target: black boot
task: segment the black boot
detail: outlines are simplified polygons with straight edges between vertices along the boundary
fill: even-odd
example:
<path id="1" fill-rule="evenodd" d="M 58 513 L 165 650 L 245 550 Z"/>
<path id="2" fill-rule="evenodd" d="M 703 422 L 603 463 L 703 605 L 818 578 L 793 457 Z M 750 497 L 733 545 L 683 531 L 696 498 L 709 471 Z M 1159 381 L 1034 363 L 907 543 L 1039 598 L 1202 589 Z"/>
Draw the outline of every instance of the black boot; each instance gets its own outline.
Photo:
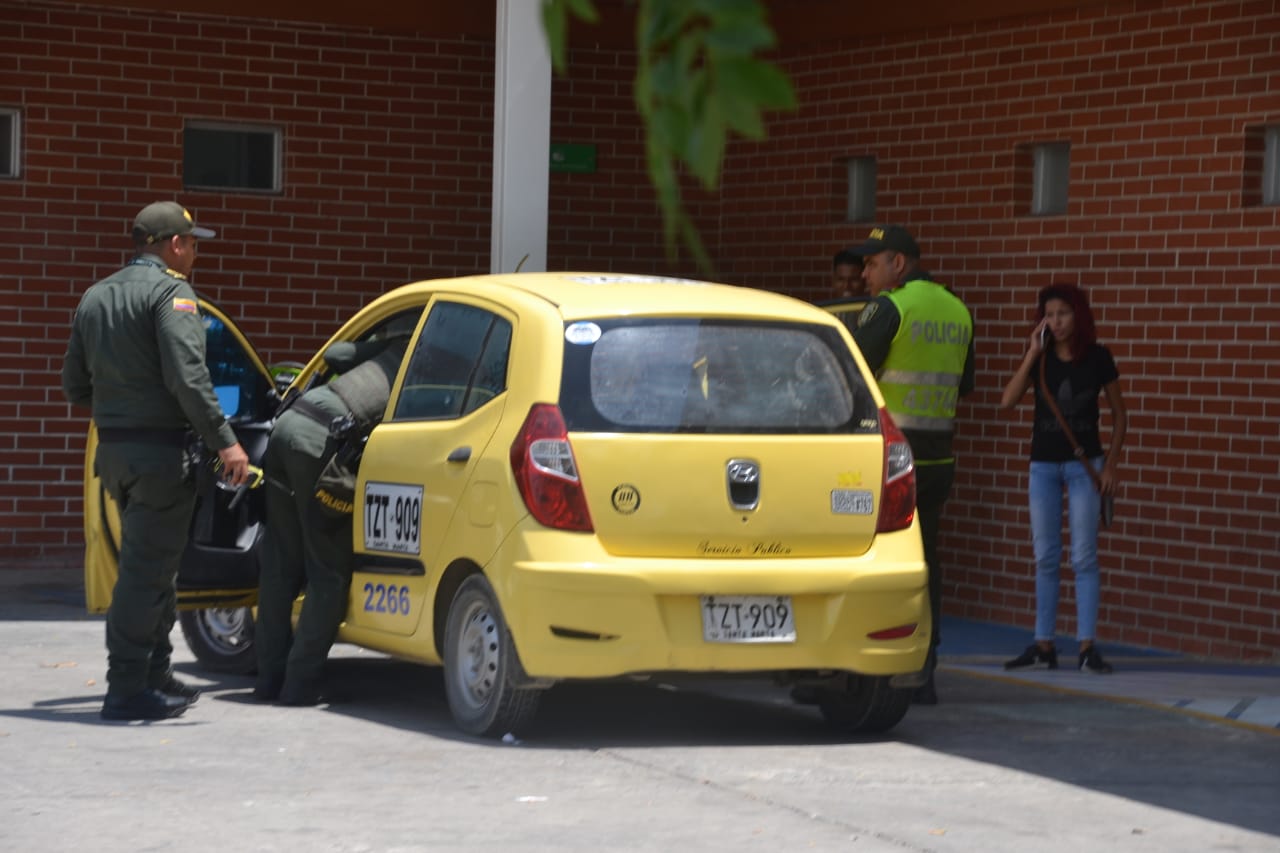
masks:
<path id="1" fill-rule="evenodd" d="M 190 705 L 185 699 L 167 695 L 154 688 L 149 688 L 134 694 L 123 697 L 108 693 L 104 701 L 100 714 L 102 719 L 111 720 L 157 720 L 180 716 Z"/>
<path id="2" fill-rule="evenodd" d="M 168 696 L 180 698 L 186 701 L 188 705 L 195 703 L 201 694 L 200 689 L 181 681 L 169 673 L 161 683 L 152 685 L 154 689 Z"/>
<path id="3" fill-rule="evenodd" d="M 300 707 L 310 707 L 326 703 L 327 699 L 322 693 L 319 680 L 289 681 L 287 677 L 278 695 L 277 704 L 285 706 Z"/>
<path id="4" fill-rule="evenodd" d="M 283 676 L 265 676 L 259 674 L 252 691 L 253 697 L 260 701 L 273 702 L 279 697 L 284 681 Z"/>

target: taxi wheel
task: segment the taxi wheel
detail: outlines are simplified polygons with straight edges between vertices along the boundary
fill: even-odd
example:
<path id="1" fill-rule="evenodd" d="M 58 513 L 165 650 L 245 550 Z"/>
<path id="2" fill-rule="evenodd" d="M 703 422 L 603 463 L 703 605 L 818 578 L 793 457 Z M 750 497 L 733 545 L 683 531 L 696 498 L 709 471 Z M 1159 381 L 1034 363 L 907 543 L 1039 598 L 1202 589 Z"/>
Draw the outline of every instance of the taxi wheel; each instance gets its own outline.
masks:
<path id="1" fill-rule="evenodd" d="M 254 633 L 253 609 L 246 607 L 234 608 L 211 608 L 179 612 L 179 620 L 186 643 L 202 667 L 213 672 L 236 674 L 252 674 L 256 669 L 256 654 L 253 643 Z"/>
<path id="2" fill-rule="evenodd" d="M 912 690 L 894 688 L 890 686 L 888 677 L 859 676 L 850 674 L 847 688 L 842 691 L 824 691 L 819 697 L 819 707 L 824 718 L 831 727 L 840 731 L 855 734 L 872 734 L 885 732 L 894 727 L 906 715 L 911 702 Z"/>
<path id="3" fill-rule="evenodd" d="M 483 575 L 477 574 L 468 578 L 460 586 L 450 607 L 446 625 L 444 649 L 444 676 L 447 701 L 458 728 L 473 735 L 494 737 L 516 732 L 531 720 L 536 710 L 541 690 L 516 687 L 516 679 L 520 666 L 512 640 L 491 585 Z"/>

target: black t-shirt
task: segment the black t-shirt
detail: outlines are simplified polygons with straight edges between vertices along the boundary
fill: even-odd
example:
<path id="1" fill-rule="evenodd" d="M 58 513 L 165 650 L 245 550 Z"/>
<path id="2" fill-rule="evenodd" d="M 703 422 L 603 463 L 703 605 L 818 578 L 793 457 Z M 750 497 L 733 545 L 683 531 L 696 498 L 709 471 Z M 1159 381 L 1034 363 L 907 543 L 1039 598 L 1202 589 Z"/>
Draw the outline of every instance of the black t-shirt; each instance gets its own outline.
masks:
<path id="1" fill-rule="evenodd" d="M 1046 383 L 1057 405 L 1087 457 L 1091 458 L 1103 455 L 1099 432 L 1100 415 L 1098 399 L 1104 387 L 1120 377 L 1112 356 L 1106 347 L 1095 344 L 1078 359 L 1070 362 L 1061 362 L 1051 348 L 1044 356 L 1047 360 L 1045 367 Z M 1032 461 L 1057 462 L 1071 461 L 1075 456 L 1071 445 L 1054 415 L 1043 399 L 1039 381 L 1039 364 L 1033 369 L 1032 381 L 1035 392 L 1035 417 L 1031 453 Z"/>

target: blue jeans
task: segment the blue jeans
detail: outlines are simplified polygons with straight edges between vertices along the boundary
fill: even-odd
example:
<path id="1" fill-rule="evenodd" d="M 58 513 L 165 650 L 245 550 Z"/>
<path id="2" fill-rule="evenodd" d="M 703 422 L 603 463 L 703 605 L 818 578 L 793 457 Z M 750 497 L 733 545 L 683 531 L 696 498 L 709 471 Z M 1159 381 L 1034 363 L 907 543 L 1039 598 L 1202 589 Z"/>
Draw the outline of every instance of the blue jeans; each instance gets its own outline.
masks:
<path id="1" fill-rule="evenodd" d="M 1062 521 L 1064 484 L 1068 498 L 1068 523 L 1071 547 L 1070 559 L 1075 578 L 1077 617 L 1077 638 L 1082 641 L 1095 639 L 1100 586 L 1097 547 L 1100 507 L 1100 498 L 1089 475 L 1079 461 L 1056 463 L 1032 461 L 1030 471 L 1030 511 L 1036 570 L 1036 640 L 1052 641 L 1054 637 L 1059 591 L 1059 575 L 1062 558 Z M 1097 470 L 1102 466 L 1102 456 L 1089 461 Z"/>

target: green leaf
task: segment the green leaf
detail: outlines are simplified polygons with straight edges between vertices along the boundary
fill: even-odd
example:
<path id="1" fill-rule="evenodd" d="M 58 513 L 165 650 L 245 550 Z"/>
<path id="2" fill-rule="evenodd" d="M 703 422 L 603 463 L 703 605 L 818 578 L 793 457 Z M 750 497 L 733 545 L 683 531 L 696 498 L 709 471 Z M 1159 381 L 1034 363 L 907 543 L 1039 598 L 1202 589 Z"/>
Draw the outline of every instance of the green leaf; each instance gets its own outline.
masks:
<path id="1" fill-rule="evenodd" d="M 788 78 L 776 67 L 753 58 L 727 58 L 715 64 L 717 79 L 721 91 L 749 101 L 758 107 L 781 109 L 793 109 L 796 104 L 794 92 Z"/>
<path id="2" fill-rule="evenodd" d="M 667 42 L 678 36 L 691 16 L 691 12 L 684 4 L 670 0 L 642 0 L 637 17 L 637 46 L 643 53 Z"/>
<path id="3" fill-rule="evenodd" d="M 649 69 L 648 82 L 651 100 L 658 103 L 680 101 L 688 78 L 688 70 L 679 56 L 674 53 L 669 53 L 657 58 Z"/>
<path id="4" fill-rule="evenodd" d="M 542 11 L 543 23 L 547 38 L 553 68 L 557 74 L 563 74 L 567 66 L 567 19 L 566 8 L 564 0 L 544 0 Z"/>
<path id="5" fill-rule="evenodd" d="M 542 11 L 543 23 L 546 34 L 553 67 L 557 74 L 564 74 L 567 68 L 568 17 L 570 13 L 575 17 L 588 23 L 597 23 L 600 17 L 591 0 L 543 0 Z"/>
<path id="6" fill-rule="evenodd" d="M 709 18 L 717 22 L 727 22 L 746 19 L 764 20 L 764 10 L 759 0 L 683 0 L 681 5 L 685 6 L 695 13 Z"/>
<path id="7" fill-rule="evenodd" d="M 592 0 L 564 0 L 575 17 L 587 23 L 593 24 L 598 23 L 599 19 L 598 13 L 594 6 Z"/>
<path id="8" fill-rule="evenodd" d="M 652 111 L 648 135 L 655 145 L 665 152 L 682 152 L 690 135 L 690 122 L 688 114 L 677 107 L 666 105 Z"/>
<path id="9" fill-rule="evenodd" d="M 748 55 L 757 50 L 772 47 L 775 42 L 774 34 L 763 21 L 736 21 L 731 23 L 719 25 L 709 29 L 706 39 L 707 48 L 711 51 L 731 55 Z"/>
<path id="10" fill-rule="evenodd" d="M 688 145 L 683 156 L 694 174 L 708 191 L 717 187 L 727 136 L 725 124 L 719 112 L 716 102 L 712 100 L 707 103 L 701 115 L 694 119 L 694 127 L 688 139 Z"/>

